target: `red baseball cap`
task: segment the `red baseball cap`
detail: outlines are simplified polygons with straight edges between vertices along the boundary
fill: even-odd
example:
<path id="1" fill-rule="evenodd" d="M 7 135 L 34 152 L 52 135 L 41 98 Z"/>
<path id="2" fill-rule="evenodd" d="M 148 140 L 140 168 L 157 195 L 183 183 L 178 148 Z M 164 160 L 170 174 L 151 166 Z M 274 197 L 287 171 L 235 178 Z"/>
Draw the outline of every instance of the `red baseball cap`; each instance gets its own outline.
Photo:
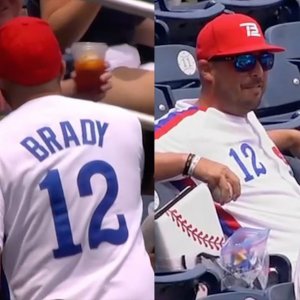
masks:
<path id="1" fill-rule="evenodd" d="M 197 40 L 196 51 L 198 59 L 204 59 L 208 60 L 216 56 L 222 56 L 238 54 L 259 51 L 280 52 L 285 50 L 284 48 L 274 45 L 267 44 L 259 24 L 252 18 L 246 15 L 240 14 L 222 14 L 205 25 L 198 35 Z"/>
<path id="2" fill-rule="evenodd" d="M 7 22 L 4 26 L 0 27 L 0 78 L 4 79 L 17 84 L 27 86 L 31 86 L 38 85 L 49 82 L 59 75 L 61 71 L 62 56 L 59 44 L 55 36 L 48 23 L 41 19 L 30 17 L 17 17 Z"/>

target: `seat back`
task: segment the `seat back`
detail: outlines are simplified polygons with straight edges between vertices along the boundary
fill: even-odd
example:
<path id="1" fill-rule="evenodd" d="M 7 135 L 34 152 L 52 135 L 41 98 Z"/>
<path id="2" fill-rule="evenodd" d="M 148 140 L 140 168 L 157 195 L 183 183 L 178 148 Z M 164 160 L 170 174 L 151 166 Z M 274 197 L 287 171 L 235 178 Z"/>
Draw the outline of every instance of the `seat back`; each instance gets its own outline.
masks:
<path id="1" fill-rule="evenodd" d="M 251 290 L 249 290 L 247 291 L 233 292 L 217 294 L 208 296 L 208 297 L 203 298 L 203 300 L 268 300 L 265 294 L 261 291 Z M 280 299 L 283 300 L 284 298 Z"/>
<path id="2" fill-rule="evenodd" d="M 290 115 L 290 119 L 300 106 L 300 78 L 299 67 L 295 64 L 285 58 L 283 54 L 278 54 L 276 55 L 273 69 L 269 71 L 266 91 L 262 99 L 261 103 L 259 107 L 256 111 L 256 113 L 259 118 L 267 116 L 277 115 L 284 114 Z"/>
<path id="3" fill-rule="evenodd" d="M 159 119 L 160 118 L 164 115 L 167 114 L 172 105 L 171 102 L 172 102 L 170 99 L 170 91 L 169 93 L 170 88 L 161 86 L 159 89 L 159 87 L 155 87 L 155 119 Z"/>
<path id="4" fill-rule="evenodd" d="M 279 284 L 273 286 L 267 290 L 267 300 L 295 300 L 295 297 L 294 286 L 293 282 L 288 282 Z"/>
<path id="5" fill-rule="evenodd" d="M 277 24 L 279 17 L 281 11 L 285 0 L 246 0 L 242 1 L 238 0 L 219 0 L 219 2 L 223 4 L 225 8 L 236 13 L 241 13 L 246 14 L 252 17 L 258 21 L 264 30 L 268 27 L 272 25 Z"/>
<path id="6" fill-rule="evenodd" d="M 181 88 L 186 87 L 191 87 L 200 86 L 200 81 L 197 66 L 196 56 L 195 52 L 195 48 L 185 45 L 181 45 L 164 45 L 155 47 L 155 57 L 156 61 L 155 72 L 155 80 L 156 84 L 160 84 L 169 85 L 173 89 Z"/>
<path id="7" fill-rule="evenodd" d="M 169 28 L 167 24 L 164 21 L 156 19 L 155 22 L 155 45 L 161 45 L 168 44 L 169 42 Z"/>
<path id="8" fill-rule="evenodd" d="M 275 61 L 273 69 L 269 72 L 266 92 L 263 97 L 261 104 L 257 112 L 258 117 L 277 115 L 285 116 L 283 119 L 278 117 L 279 123 L 290 121 L 294 117 L 294 113 L 299 109 L 300 105 L 300 46 L 297 42 L 298 36 L 300 29 L 300 22 L 292 22 L 290 23 L 278 24 L 267 29 L 265 33 L 266 40 L 271 44 L 279 45 L 285 48 L 285 51 L 275 56 Z M 276 117 L 274 121 L 262 120 L 263 124 L 272 123 L 276 123 Z"/>
<path id="9" fill-rule="evenodd" d="M 286 49 L 282 54 L 282 56 L 291 61 L 296 60 L 300 60 L 300 43 L 296 41 L 299 37 L 300 25 L 300 21 L 294 22 L 278 24 L 270 27 L 265 31 L 265 37 L 267 41 L 271 44 L 280 45 Z"/>
<path id="10" fill-rule="evenodd" d="M 190 8 L 187 6 L 182 7 L 178 6 L 174 7 L 172 11 L 171 9 L 166 10 L 156 9 L 155 14 L 157 19 L 164 21 L 168 26 L 170 30 L 169 35 L 169 42 L 173 44 L 186 44 L 194 46 L 199 31 L 206 23 L 224 12 L 225 8 L 221 3 L 214 3 L 210 6 L 203 5 L 201 2 L 198 4 L 199 8 Z M 203 6 L 203 8 L 199 7 Z"/>

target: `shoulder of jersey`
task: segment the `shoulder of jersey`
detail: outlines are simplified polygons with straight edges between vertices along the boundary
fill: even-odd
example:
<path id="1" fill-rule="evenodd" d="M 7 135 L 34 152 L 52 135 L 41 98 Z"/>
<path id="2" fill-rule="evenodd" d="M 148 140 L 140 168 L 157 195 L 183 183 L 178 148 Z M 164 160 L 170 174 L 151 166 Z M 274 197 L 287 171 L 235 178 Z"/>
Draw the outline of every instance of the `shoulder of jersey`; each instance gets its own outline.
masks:
<path id="1" fill-rule="evenodd" d="M 164 135 L 177 126 L 184 120 L 198 112 L 199 112 L 199 108 L 195 106 L 192 106 L 182 109 L 175 108 L 171 109 L 168 113 L 159 119 L 155 122 L 155 138 L 159 138 Z"/>

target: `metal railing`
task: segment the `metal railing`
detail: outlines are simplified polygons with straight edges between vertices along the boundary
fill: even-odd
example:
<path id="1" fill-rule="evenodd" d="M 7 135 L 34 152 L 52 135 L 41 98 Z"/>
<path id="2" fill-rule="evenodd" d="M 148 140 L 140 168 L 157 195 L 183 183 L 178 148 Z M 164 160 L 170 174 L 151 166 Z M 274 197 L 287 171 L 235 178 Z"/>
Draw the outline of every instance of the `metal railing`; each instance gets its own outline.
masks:
<path id="1" fill-rule="evenodd" d="M 113 9 L 122 11 L 128 13 L 141 16 L 143 17 L 154 18 L 154 5 L 153 0 L 151 4 L 149 1 L 135 0 L 85 0 L 83 1 L 92 2 L 97 2 L 106 7 Z"/>
<path id="2" fill-rule="evenodd" d="M 89 2 L 97 2 L 106 7 L 139 16 L 151 18 L 154 19 L 154 4 L 153 0 L 146 0 L 148 1 L 142 0 L 83 0 Z M 135 111 L 131 111 L 136 114 L 142 125 L 143 130 L 147 130 L 152 131 L 154 130 L 154 116 L 142 113 Z"/>

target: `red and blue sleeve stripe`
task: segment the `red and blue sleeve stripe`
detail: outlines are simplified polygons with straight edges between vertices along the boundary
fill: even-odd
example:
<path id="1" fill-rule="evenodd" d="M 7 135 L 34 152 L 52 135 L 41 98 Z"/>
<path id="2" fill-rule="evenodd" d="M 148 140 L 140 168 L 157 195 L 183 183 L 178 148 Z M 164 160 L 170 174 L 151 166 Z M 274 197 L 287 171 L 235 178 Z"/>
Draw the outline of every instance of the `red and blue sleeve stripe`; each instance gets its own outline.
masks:
<path id="1" fill-rule="evenodd" d="M 166 118 L 164 118 L 160 119 L 158 123 L 155 126 L 155 139 L 159 139 L 162 136 L 168 132 L 183 120 L 183 119 L 196 113 L 199 109 L 197 106 L 192 106 L 186 110 L 182 111 L 174 111 L 169 113 Z"/>

